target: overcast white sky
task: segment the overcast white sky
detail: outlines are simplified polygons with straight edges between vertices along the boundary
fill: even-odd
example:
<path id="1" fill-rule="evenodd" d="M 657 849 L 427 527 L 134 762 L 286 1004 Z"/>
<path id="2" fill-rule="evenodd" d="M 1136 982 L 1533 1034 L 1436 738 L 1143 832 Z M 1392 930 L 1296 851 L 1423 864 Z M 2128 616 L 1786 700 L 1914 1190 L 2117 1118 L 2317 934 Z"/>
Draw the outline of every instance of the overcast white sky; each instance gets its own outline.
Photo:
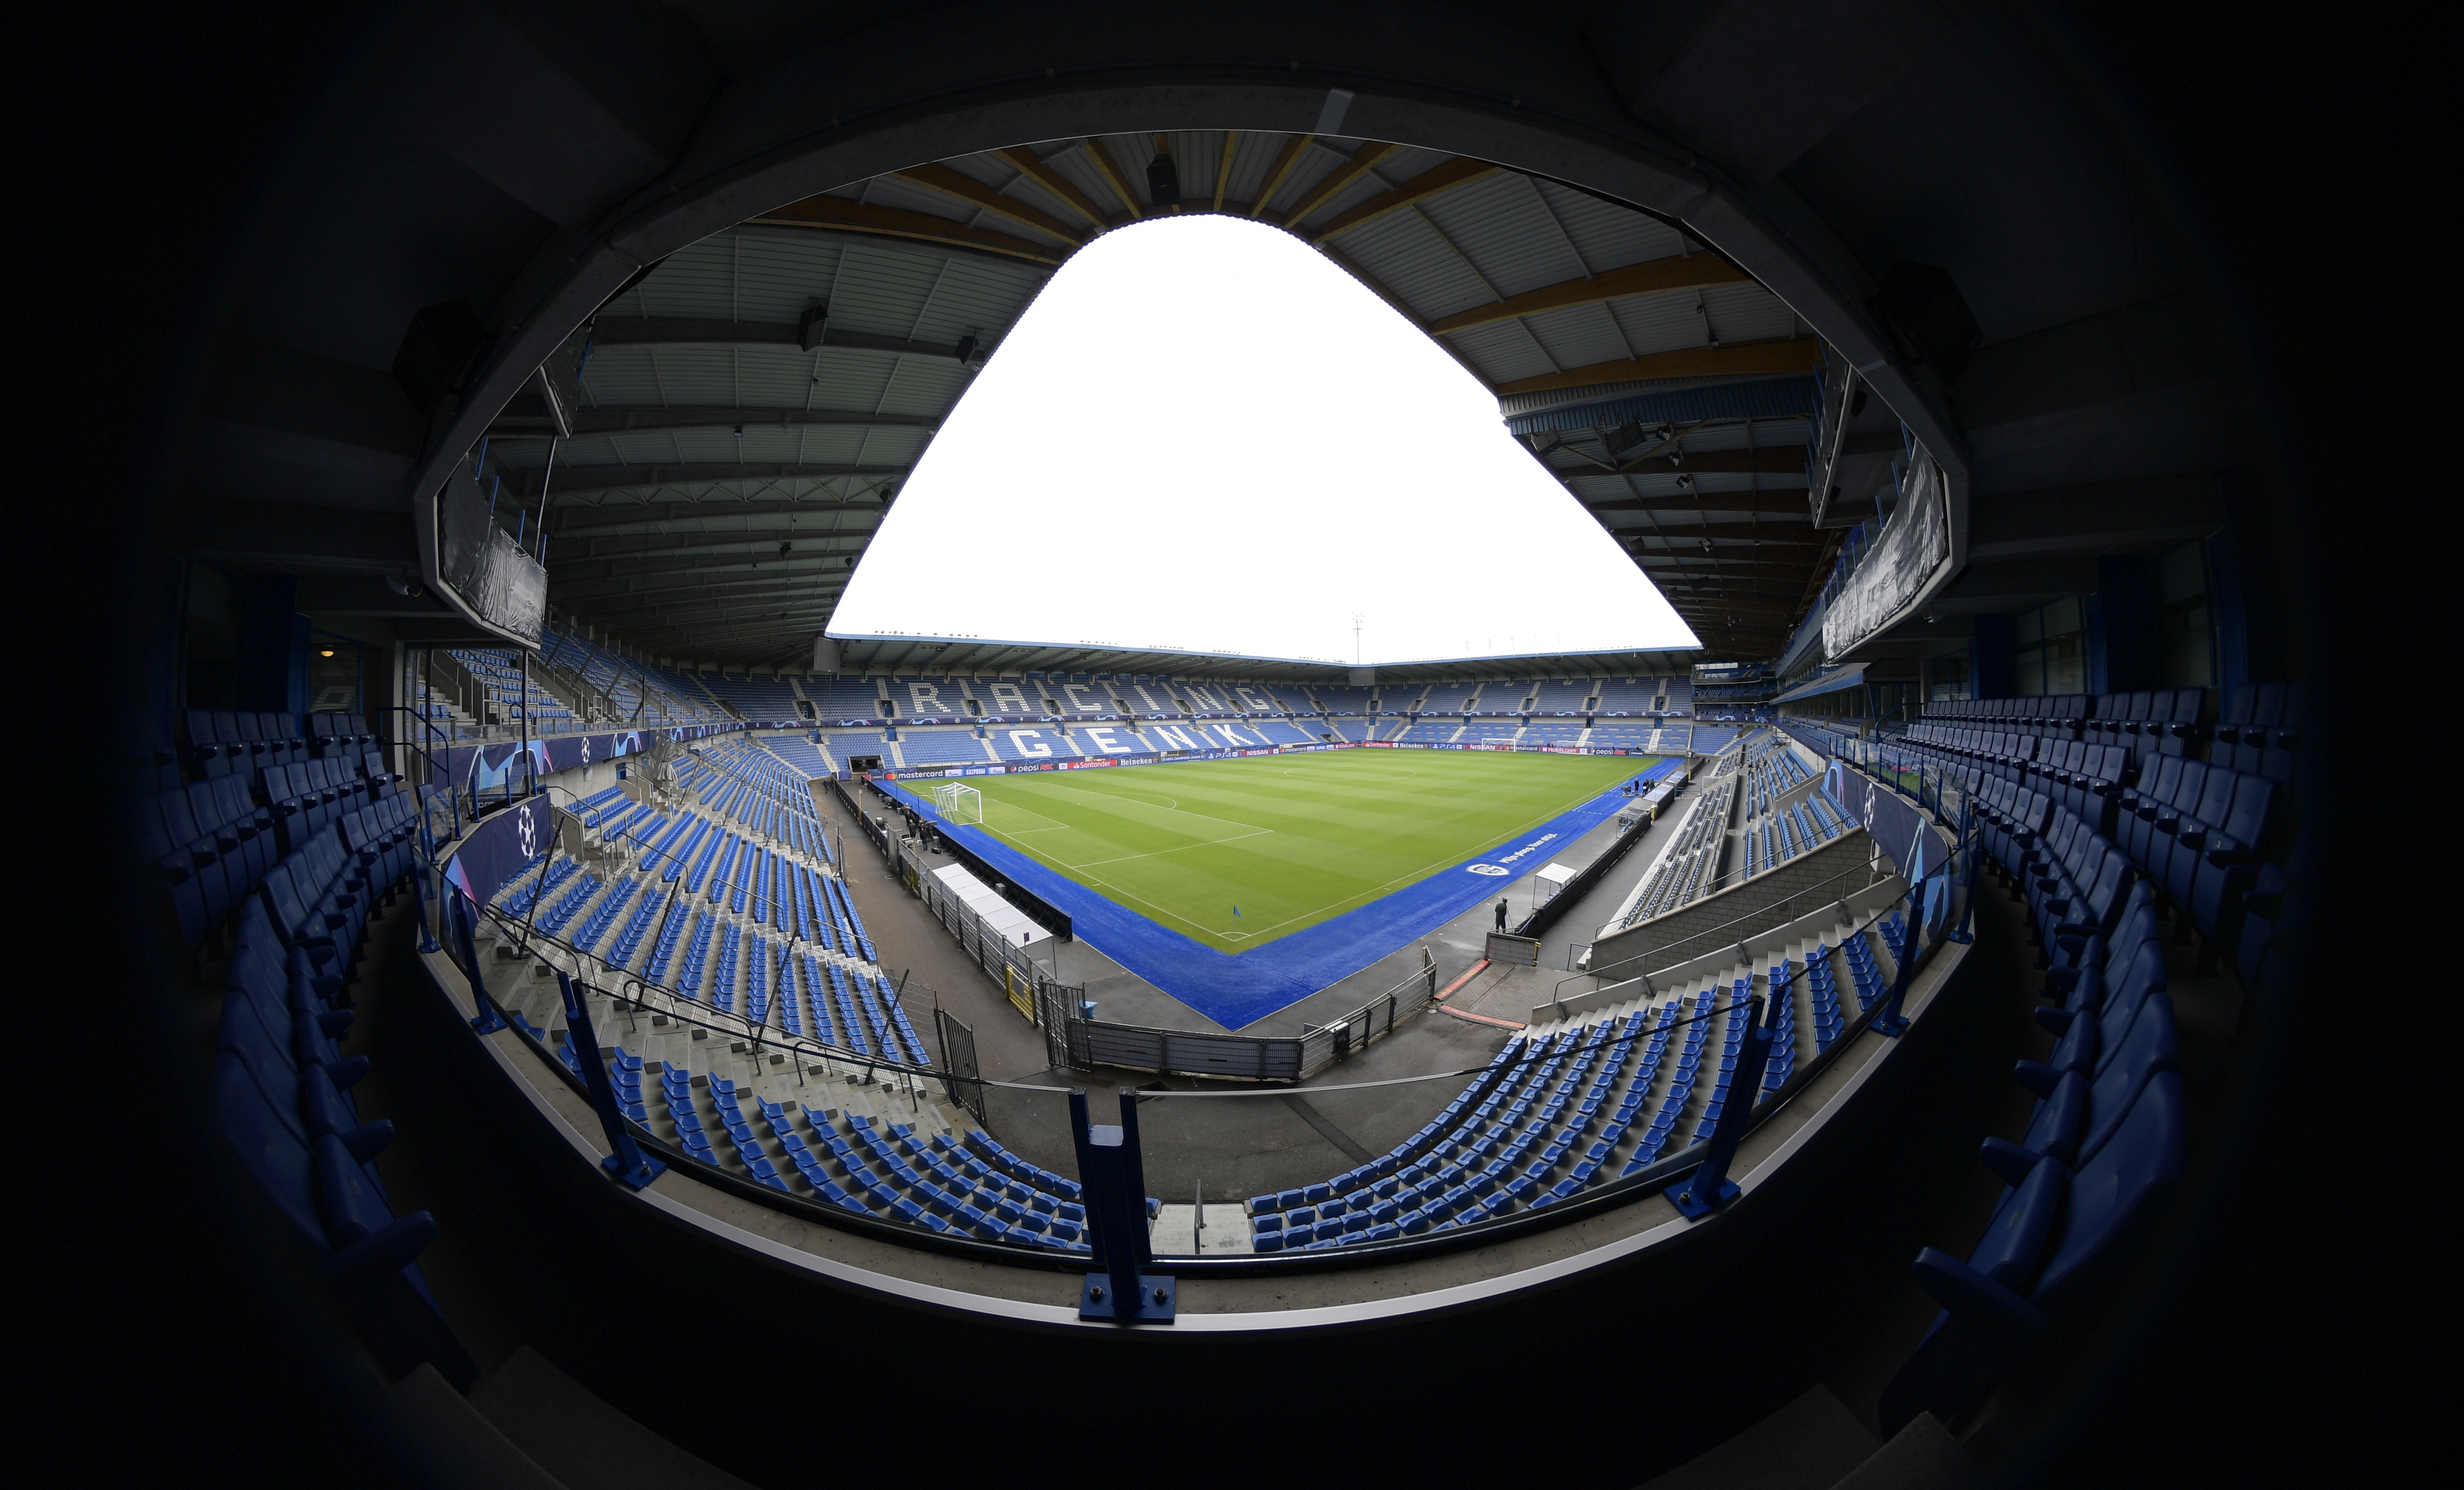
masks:
<path id="1" fill-rule="evenodd" d="M 828 629 L 832 636 L 918 635 L 1145 647 L 1353 663 L 1358 613 L 1360 659 L 1372 664 L 1482 656 L 1695 646 L 1695 637 L 1632 560 L 1504 428 L 1494 398 L 1445 353 L 1332 263 L 1288 234 L 1255 223 L 1208 215 L 1162 218 L 1109 232 L 1076 253 L 1050 280 L 943 425 L 861 562 Z"/>

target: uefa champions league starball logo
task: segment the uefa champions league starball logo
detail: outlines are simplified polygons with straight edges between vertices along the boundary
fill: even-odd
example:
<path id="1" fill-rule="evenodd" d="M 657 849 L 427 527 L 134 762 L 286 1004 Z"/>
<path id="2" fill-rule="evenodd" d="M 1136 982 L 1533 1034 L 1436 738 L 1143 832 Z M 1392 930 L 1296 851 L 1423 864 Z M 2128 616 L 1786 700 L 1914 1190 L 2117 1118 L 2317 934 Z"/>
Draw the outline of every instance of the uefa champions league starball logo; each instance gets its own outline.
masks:
<path id="1" fill-rule="evenodd" d="M 522 854 L 526 859 L 534 855 L 537 849 L 537 828 L 531 805 L 526 803 L 519 812 L 518 834 Z"/>
<path id="2" fill-rule="evenodd" d="M 589 736 L 583 735 L 579 740 L 582 763 L 588 764 L 590 757 Z"/>

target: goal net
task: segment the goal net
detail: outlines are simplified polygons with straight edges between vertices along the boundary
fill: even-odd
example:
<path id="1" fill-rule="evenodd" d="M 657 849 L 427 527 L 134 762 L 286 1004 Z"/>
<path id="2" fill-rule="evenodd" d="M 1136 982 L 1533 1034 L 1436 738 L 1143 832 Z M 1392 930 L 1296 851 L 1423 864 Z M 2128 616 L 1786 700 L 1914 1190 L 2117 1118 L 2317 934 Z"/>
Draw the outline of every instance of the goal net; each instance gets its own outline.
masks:
<path id="1" fill-rule="evenodd" d="M 949 822 L 980 824 L 983 821 L 982 800 L 979 790 L 958 782 L 946 782 L 935 788 L 933 797 L 940 816 Z"/>

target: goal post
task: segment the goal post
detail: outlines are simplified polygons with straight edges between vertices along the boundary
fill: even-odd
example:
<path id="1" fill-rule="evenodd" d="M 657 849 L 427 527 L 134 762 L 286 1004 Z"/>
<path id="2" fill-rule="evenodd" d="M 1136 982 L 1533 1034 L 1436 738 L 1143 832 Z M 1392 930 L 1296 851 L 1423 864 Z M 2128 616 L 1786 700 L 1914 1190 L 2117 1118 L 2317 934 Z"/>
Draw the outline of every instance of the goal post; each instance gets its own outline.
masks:
<path id="1" fill-rule="evenodd" d="M 979 789 L 957 782 L 945 782 L 935 788 L 932 795 L 938 812 L 944 821 L 954 823 L 969 823 L 980 825 L 983 820 L 982 800 Z"/>

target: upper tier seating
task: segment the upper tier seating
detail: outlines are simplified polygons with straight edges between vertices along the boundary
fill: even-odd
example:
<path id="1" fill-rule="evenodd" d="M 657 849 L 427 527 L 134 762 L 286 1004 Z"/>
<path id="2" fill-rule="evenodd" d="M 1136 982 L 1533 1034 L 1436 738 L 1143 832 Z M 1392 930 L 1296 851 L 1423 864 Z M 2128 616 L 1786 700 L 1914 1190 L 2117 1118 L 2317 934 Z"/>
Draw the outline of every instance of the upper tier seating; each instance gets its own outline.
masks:
<path id="1" fill-rule="evenodd" d="M 734 676 L 718 673 L 702 675 L 704 684 L 715 694 L 734 706 L 744 718 L 760 723 L 793 723 L 801 718 L 796 693 L 785 678 L 770 676 Z"/>
<path id="2" fill-rule="evenodd" d="M 914 730 L 901 729 L 900 734 L 901 756 L 910 767 L 968 763 L 980 764 L 988 761 L 981 739 L 971 730 L 940 729 Z"/>
<path id="3" fill-rule="evenodd" d="M 1576 716 L 1589 712 L 1587 706 L 1593 698 L 1595 684 L 1590 679 L 1551 679 L 1540 682 L 1532 711 L 1535 715 Z"/>

